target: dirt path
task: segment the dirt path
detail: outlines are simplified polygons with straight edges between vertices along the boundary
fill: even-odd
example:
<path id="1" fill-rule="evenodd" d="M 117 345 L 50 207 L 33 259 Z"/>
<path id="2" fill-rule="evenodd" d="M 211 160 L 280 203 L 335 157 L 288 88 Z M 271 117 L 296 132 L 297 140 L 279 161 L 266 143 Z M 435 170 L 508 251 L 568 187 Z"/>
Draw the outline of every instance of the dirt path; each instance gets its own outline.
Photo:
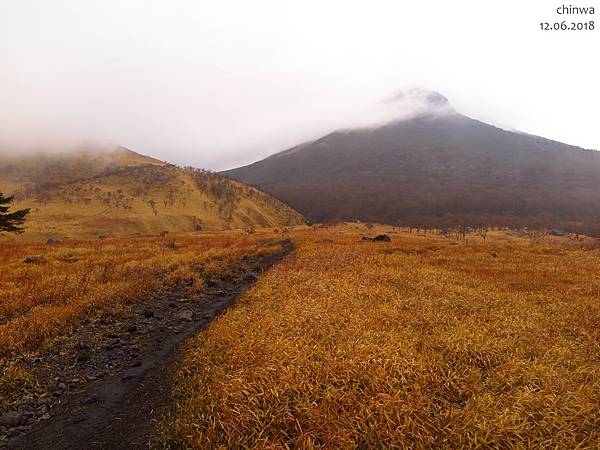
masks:
<path id="1" fill-rule="evenodd" d="M 46 364 L 42 361 L 37 369 L 46 371 L 47 377 L 57 388 L 51 393 L 61 400 L 50 405 L 45 417 L 32 417 L 33 425 L 21 435 L 9 441 L 8 448 L 33 450 L 38 449 L 145 449 L 152 438 L 156 423 L 169 404 L 173 365 L 176 361 L 180 344 L 204 328 L 237 300 L 240 294 L 257 280 L 260 273 L 285 257 L 293 247 L 289 241 L 284 241 L 284 251 L 271 256 L 244 259 L 220 280 L 209 280 L 210 290 L 192 298 L 186 297 L 184 287 L 174 288 L 135 308 L 128 317 L 83 324 L 76 334 L 65 338 L 65 345 L 73 350 L 64 352 Z M 34 404 L 31 409 L 35 411 L 46 411 L 46 407 Z M 57 371 L 63 375 L 54 376 Z"/>

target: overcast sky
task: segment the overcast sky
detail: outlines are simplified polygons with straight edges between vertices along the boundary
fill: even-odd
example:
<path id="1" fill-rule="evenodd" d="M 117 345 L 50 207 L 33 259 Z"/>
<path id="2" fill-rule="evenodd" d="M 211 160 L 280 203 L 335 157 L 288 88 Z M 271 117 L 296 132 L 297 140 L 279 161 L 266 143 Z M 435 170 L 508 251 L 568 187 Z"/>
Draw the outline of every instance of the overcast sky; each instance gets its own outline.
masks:
<path id="1" fill-rule="evenodd" d="M 445 94 L 457 110 L 484 121 L 589 148 L 600 148 L 600 128 L 598 124 L 600 31 L 541 31 L 539 22 L 563 20 L 555 11 L 559 3 L 546 1 L 452 1 L 250 0 L 178 1 L 0 0 L 0 152 L 34 146 L 49 148 L 64 147 L 81 140 L 114 142 L 171 162 L 220 169 L 245 164 L 336 129 L 370 122 L 390 106 L 382 101 L 400 89 L 419 85 Z M 599 14 L 572 18 L 598 21 Z"/>

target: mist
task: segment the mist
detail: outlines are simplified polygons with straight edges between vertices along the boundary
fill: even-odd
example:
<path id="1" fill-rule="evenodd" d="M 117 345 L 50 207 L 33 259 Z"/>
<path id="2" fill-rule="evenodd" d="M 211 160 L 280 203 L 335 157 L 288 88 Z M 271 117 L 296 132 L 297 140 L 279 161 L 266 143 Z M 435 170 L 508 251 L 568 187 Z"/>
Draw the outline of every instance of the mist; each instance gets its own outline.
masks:
<path id="1" fill-rule="evenodd" d="M 492 5 L 473 1 L 439 2 L 427 1 L 406 5 L 397 2 L 311 1 L 297 2 L 265 1 L 249 2 L 225 0 L 221 2 L 83 1 L 46 2 L 25 0 L 4 4 L 0 16 L 0 154 L 40 151 L 62 151 L 89 143 L 100 147 L 118 145 L 174 163 L 220 170 L 245 164 L 341 128 L 364 126 L 419 113 L 424 103 L 407 93 L 414 86 L 435 90 L 448 97 L 455 110 L 483 121 L 588 148 L 598 148 L 600 131 L 594 122 L 600 95 L 595 87 L 598 67 L 591 57 L 598 44 L 596 35 L 577 33 L 554 35 L 540 33 L 537 23 L 554 9 L 542 0 L 523 4 L 512 0 Z M 497 23 L 510 24 L 510 32 L 489 26 L 490 16 Z M 565 84 L 575 66 L 578 72 L 577 83 Z"/>

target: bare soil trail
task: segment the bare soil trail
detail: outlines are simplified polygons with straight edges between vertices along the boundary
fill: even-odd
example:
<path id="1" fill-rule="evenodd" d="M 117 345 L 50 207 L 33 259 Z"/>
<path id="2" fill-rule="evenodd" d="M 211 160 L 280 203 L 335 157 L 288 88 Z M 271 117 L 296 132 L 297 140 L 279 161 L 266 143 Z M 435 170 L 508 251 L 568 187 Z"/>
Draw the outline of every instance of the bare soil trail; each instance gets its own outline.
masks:
<path id="1" fill-rule="evenodd" d="M 156 424 L 169 404 L 174 364 L 177 360 L 179 347 L 183 342 L 203 329 L 235 302 L 242 292 L 252 285 L 262 272 L 284 258 L 292 249 L 291 241 L 283 241 L 283 251 L 268 256 L 246 257 L 220 279 L 207 280 L 209 290 L 193 297 L 186 293 L 185 287 L 169 287 L 154 298 L 135 306 L 129 315 L 90 323 L 83 322 L 72 336 L 65 338 L 65 345 L 73 350 L 51 361 L 38 363 L 38 370 L 46 371 L 49 382 L 55 387 L 52 395 L 59 399 L 50 404 L 44 418 L 30 414 L 31 425 L 19 436 L 14 436 L 8 443 L 9 449 L 75 449 L 146 449 L 152 440 Z M 33 405 L 31 410 L 39 410 L 39 405 Z"/>

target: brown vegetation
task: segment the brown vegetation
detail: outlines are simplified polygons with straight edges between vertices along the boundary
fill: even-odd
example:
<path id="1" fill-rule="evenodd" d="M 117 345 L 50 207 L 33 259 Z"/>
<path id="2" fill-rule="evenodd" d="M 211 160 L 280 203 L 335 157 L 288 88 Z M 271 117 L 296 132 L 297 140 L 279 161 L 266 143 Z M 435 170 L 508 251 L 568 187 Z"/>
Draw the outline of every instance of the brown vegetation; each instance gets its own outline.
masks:
<path id="1" fill-rule="evenodd" d="M 294 225 L 303 223 L 302 216 L 278 200 L 256 189 L 211 172 L 189 168 L 184 169 L 164 163 L 154 163 L 152 159 L 127 151 L 125 159 L 114 156 L 107 161 L 103 153 L 94 158 L 92 153 L 82 153 L 43 158 L 38 161 L 28 159 L 14 160 L 3 166 L 0 159 L 0 187 L 7 186 L 16 199 L 15 206 L 32 209 L 23 239 L 45 240 L 49 237 L 70 238 L 91 238 L 106 234 L 111 237 L 155 234 L 165 230 L 176 232 L 218 230 L 252 227 L 267 227 L 277 225 Z"/>
<path id="2" fill-rule="evenodd" d="M 150 295 L 166 287 L 182 283 L 192 290 L 203 290 L 205 279 L 226 273 L 229 267 L 244 257 L 276 251 L 275 247 L 265 247 L 262 241 L 266 236 L 250 236 L 242 232 L 225 232 L 217 234 L 208 233 L 200 236 L 186 235 L 170 235 L 168 242 L 165 238 L 113 239 L 97 241 L 76 241 L 51 245 L 24 243 L 0 245 L 0 352 L 0 415 L 5 411 L 7 403 L 35 384 L 34 374 L 28 372 L 19 362 L 24 357 L 40 353 L 54 345 L 54 339 L 72 331 L 82 318 L 97 318 L 107 314 L 125 314 L 128 310 L 128 305 L 145 300 Z"/>
<path id="3" fill-rule="evenodd" d="M 292 232 L 297 251 L 263 277 L 232 309 L 188 345 L 177 380 L 173 413 L 163 422 L 161 444 L 173 448 L 536 448 L 595 448 L 600 438 L 600 304 L 600 285 L 595 281 L 600 267 L 600 249 L 597 243 L 546 237 L 539 242 L 491 231 L 484 238 L 469 233 L 461 241 L 430 232 L 426 237 L 403 232 L 394 235 L 391 243 L 361 241 L 364 232 L 382 232 L 388 229 L 340 226 L 330 230 Z"/>
<path id="4" fill-rule="evenodd" d="M 594 281 L 600 267 L 600 245 L 592 238 L 550 236 L 543 232 L 518 236 L 502 231 L 463 229 L 425 232 L 374 225 L 332 223 L 324 227 L 285 228 L 282 232 L 297 246 L 293 254 L 265 274 L 237 305 L 186 345 L 175 378 L 173 408 L 161 423 L 158 445 L 173 448 L 349 448 L 414 447 L 419 448 L 502 447 L 593 448 L 600 438 L 600 328 L 600 285 Z M 282 233 L 251 229 L 198 235 L 165 233 L 163 237 L 64 242 L 54 245 L 23 243 L 0 246 L 0 412 L 36 386 L 36 376 L 20 361 L 53 348 L 56 339 L 75 328 L 80 319 L 126 313 L 129 306 L 166 286 L 182 283 L 194 290 L 204 290 L 204 282 L 246 256 L 275 251 L 264 245 Z M 392 242 L 376 242 L 362 237 L 387 234 Z"/>

